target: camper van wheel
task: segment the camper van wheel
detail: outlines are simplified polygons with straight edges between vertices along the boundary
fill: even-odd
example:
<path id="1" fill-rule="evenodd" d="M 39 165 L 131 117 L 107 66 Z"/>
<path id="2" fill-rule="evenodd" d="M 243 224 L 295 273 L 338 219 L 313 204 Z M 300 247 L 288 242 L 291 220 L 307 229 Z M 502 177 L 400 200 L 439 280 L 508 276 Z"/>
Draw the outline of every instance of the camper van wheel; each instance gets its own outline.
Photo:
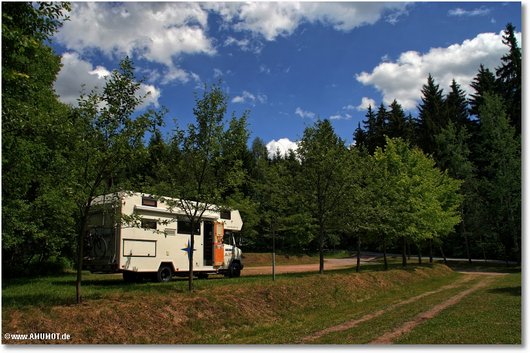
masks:
<path id="1" fill-rule="evenodd" d="M 233 261 L 230 265 L 229 267 L 228 274 L 230 278 L 236 277 L 240 277 L 241 268 L 239 262 Z"/>
<path id="2" fill-rule="evenodd" d="M 132 283 L 137 281 L 138 279 L 137 273 L 129 271 L 124 271 L 123 274 L 123 280 L 128 283 Z"/>
<path id="3" fill-rule="evenodd" d="M 158 270 L 156 278 L 158 282 L 168 282 L 171 280 L 172 276 L 172 270 L 170 266 L 168 265 L 161 265 Z"/>

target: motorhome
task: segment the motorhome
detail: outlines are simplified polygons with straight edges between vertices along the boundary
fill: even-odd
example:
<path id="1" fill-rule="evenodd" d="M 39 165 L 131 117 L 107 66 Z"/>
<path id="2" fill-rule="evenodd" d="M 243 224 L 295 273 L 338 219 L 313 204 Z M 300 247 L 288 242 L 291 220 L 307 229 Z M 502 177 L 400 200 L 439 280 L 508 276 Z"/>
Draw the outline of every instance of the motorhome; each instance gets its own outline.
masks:
<path id="1" fill-rule="evenodd" d="M 230 277 L 238 277 L 243 267 L 241 250 L 237 246 L 237 234 L 241 229 L 243 224 L 239 211 L 213 206 L 205 207 L 205 211 L 194 231 L 194 248 L 191 250 L 191 222 L 184 209 L 177 207 L 183 204 L 177 199 L 162 197 L 136 192 L 121 192 L 97 197 L 93 202 L 85 242 L 84 268 L 94 272 L 122 272 L 124 280 L 132 281 L 142 277 L 151 276 L 162 282 L 168 281 L 175 275 L 187 275 L 189 271 L 189 258 L 193 251 L 193 273 L 200 277 L 206 277 L 210 274 L 223 274 Z"/>

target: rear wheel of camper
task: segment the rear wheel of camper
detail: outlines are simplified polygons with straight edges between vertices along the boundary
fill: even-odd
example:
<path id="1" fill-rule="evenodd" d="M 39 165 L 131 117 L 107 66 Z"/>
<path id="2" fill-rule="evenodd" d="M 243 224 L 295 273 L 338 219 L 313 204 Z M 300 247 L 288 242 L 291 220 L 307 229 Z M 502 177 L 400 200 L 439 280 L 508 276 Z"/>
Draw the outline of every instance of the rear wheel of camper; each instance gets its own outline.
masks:
<path id="1" fill-rule="evenodd" d="M 171 267 L 169 265 L 161 264 L 157 272 L 156 278 L 158 282 L 167 282 L 171 280 L 173 272 Z"/>
<path id="2" fill-rule="evenodd" d="M 203 272 L 199 272 L 197 275 L 198 278 L 201 279 L 207 279 L 209 275 L 208 273 Z"/>
<path id="3" fill-rule="evenodd" d="M 228 271 L 228 276 L 231 278 L 236 277 L 240 277 L 241 267 L 239 262 L 235 261 L 232 261 L 230 265 Z"/>

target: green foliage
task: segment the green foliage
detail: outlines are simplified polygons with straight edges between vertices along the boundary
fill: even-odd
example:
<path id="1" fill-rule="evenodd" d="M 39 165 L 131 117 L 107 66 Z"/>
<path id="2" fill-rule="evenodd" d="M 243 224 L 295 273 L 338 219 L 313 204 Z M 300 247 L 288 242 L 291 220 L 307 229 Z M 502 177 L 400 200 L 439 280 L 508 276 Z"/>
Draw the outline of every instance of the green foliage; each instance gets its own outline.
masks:
<path id="1" fill-rule="evenodd" d="M 485 202 L 485 206 L 483 210 L 484 220 L 489 227 L 489 231 L 496 235 L 499 241 L 503 244 L 506 258 L 513 254 L 520 257 L 521 231 L 521 156 L 520 141 L 516 134 L 515 128 L 511 126 L 505 113 L 501 98 L 495 95 L 487 94 L 484 97 L 484 102 L 479 111 L 481 117 L 479 130 L 480 144 L 480 154 L 483 167 L 482 174 L 483 178 L 480 184 L 480 192 Z"/>
<path id="2" fill-rule="evenodd" d="M 522 54 L 515 36 L 515 28 L 510 22 L 506 26 L 503 37 L 503 43 L 509 47 L 509 52 L 501 58 L 502 64 L 496 71 L 497 79 L 497 83 L 500 89 L 499 92 L 502 96 L 507 110 L 507 114 L 512 124 L 515 128 L 517 133 L 521 134 L 521 114 L 522 60 Z"/>
<path id="3" fill-rule="evenodd" d="M 399 139 L 387 139 L 387 144 L 385 150 L 377 149 L 373 157 L 375 173 L 369 184 L 374 196 L 373 206 L 375 213 L 381 217 L 381 221 L 374 224 L 374 232 L 382 235 L 384 239 L 406 238 L 414 242 L 421 242 L 429 239 L 440 238 L 449 234 L 460 221 L 460 215 L 459 210 L 462 199 L 458 193 L 461 183 L 436 168 L 434 161 L 417 148 L 410 148 L 406 143 Z"/>
<path id="4" fill-rule="evenodd" d="M 343 202 L 348 178 L 347 160 L 347 151 L 343 142 L 335 133 L 329 120 L 318 120 L 313 127 L 306 128 L 298 149 L 298 156 L 300 160 L 300 169 L 296 179 L 297 192 L 301 195 L 301 201 L 304 208 L 311 216 L 312 224 L 318 229 L 316 238 L 321 258 L 320 271 L 323 272 L 323 252 L 325 244 L 330 244 L 332 232 L 340 222 L 337 216 L 340 209 L 344 206 Z"/>
<path id="5" fill-rule="evenodd" d="M 72 256 L 73 221 L 71 215 L 74 205 L 65 193 L 67 186 L 65 174 L 69 164 L 69 135 L 72 130 L 72 122 L 68 119 L 69 109 L 57 101 L 53 88 L 53 83 L 60 68 L 60 59 L 43 42 L 51 37 L 64 19 L 62 12 L 70 7 L 64 3 L 43 3 L 36 7 L 29 3 L 3 3 L 2 8 L 2 183 L 2 251 L 3 275 L 14 276 L 27 272 L 30 264 L 42 264 L 50 258 L 61 255 Z"/>
<path id="6" fill-rule="evenodd" d="M 57 259 L 66 258 L 73 262 L 76 250 L 76 235 L 80 248 L 91 202 L 96 195 L 123 190 L 136 190 L 191 200 L 187 207 L 190 217 L 198 219 L 205 208 L 221 205 L 240 209 L 244 220 L 243 235 L 249 248 L 265 250 L 271 247 L 270 237 L 275 233 L 280 249 L 296 252 L 320 250 L 349 243 L 351 236 L 360 235 L 368 246 L 394 246 L 399 238 L 420 243 L 427 239 L 443 241 L 453 255 L 461 255 L 463 235 L 473 255 L 519 258 L 521 251 L 521 151 L 520 128 L 521 82 L 521 51 L 515 38 L 515 28 L 508 23 L 503 38 L 509 49 L 495 75 L 482 65 L 471 85 L 475 91 L 468 101 L 455 80 L 446 96 L 430 75 L 424 87 L 417 120 L 405 113 L 397 101 L 367 111 L 362 130 L 360 123 L 354 133 L 355 146 L 347 148 L 328 121 L 319 121 L 305 130 L 297 152 L 269 158 L 266 144 L 257 137 L 249 147 L 248 111 L 225 120 L 229 98 L 216 84 L 195 98 L 194 123 L 182 129 L 175 126 L 172 136 L 165 137 L 159 128 L 165 109 L 137 111 L 143 99 L 138 93 L 140 82 L 135 79 L 133 63 L 127 58 L 107 79 L 103 92 L 90 92 L 80 97 L 78 107 L 68 107 L 58 101 L 52 86 L 60 69 L 60 59 L 48 45 L 70 9 L 69 3 L 6 3 L 2 4 L 2 261 L 5 275 L 14 276 L 45 263 L 61 263 Z M 459 218 L 464 221 L 452 239 L 446 240 Z M 411 148 L 407 143 L 414 143 L 422 149 Z M 151 132 L 149 143 L 145 144 L 147 132 Z"/>
<path id="7" fill-rule="evenodd" d="M 447 118 L 444 112 L 444 106 L 443 91 L 435 81 L 433 77 L 429 74 L 427 82 L 422 89 L 422 94 L 421 103 L 418 107 L 419 112 L 418 121 L 417 143 L 425 153 L 432 154 L 435 148 L 434 143 L 434 136 L 439 133 L 442 128 L 446 126 L 447 122 Z"/>

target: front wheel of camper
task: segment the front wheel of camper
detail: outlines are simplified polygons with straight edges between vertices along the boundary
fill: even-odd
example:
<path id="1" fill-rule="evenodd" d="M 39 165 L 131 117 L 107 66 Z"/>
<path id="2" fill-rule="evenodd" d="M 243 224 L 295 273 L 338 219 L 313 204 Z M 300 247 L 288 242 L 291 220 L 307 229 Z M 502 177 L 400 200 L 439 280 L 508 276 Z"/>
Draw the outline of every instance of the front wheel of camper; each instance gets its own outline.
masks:
<path id="1" fill-rule="evenodd" d="M 129 271 L 124 271 L 123 274 L 123 280 L 127 283 L 133 283 L 138 281 L 138 277 L 137 273 Z"/>
<path id="2" fill-rule="evenodd" d="M 172 270 L 170 266 L 166 265 L 161 265 L 157 273 L 157 274 L 156 278 L 158 282 L 168 282 L 171 280 L 172 276 Z"/>

